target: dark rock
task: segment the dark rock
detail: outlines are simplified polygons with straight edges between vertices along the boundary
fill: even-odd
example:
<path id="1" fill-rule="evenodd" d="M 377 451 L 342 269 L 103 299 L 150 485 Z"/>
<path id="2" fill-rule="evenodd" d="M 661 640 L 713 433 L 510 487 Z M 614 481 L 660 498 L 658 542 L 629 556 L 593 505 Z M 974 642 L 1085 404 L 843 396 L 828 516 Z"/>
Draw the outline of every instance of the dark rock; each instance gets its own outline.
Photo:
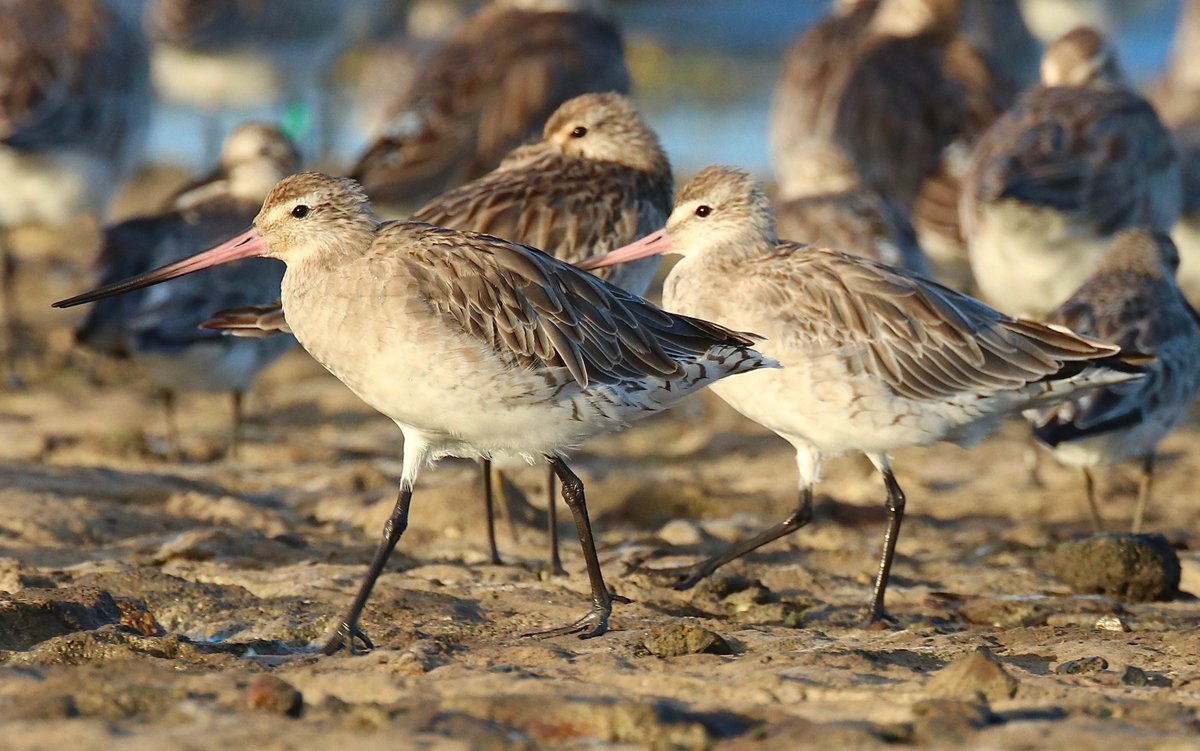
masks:
<path id="1" fill-rule="evenodd" d="M 1181 572 L 1178 555 L 1166 538 L 1158 534 L 1136 535 L 1110 533 L 1064 542 L 1055 549 L 1051 562 L 1054 574 L 1076 592 L 1105 594 L 1136 602 L 1166 599 L 1177 594 Z"/>
<path id="2" fill-rule="evenodd" d="M 712 654 L 725 655 L 732 654 L 732 649 L 723 637 L 708 629 L 692 624 L 674 624 L 655 629 L 644 639 L 644 646 L 650 653 L 660 657 L 673 657 L 692 654 Z"/>
<path id="3" fill-rule="evenodd" d="M 60 589 L 40 589 L 28 588 L 14 594 L 0 593 L 0 650 L 26 650 L 43 641 L 75 632 L 95 630 L 107 625 L 122 625 L 144 634 L 161 634 L 163 629 L 140 602 L 126 598 L 114 598 L 108 591 L 91 587 L 72 587 Z"/>
<path id="4" fill-rule="evenodd" d="M 1054 673 L 1062 675 L 1068 675 L 1094 673 L 1104 670 L 1108 668 L 1108 662 L 1103 657 L 1097 656 L 1089 656 L 1063 662 L 1054 668 Z"/>
<path id="5" fill-rule="evenodd" d="M 981 647 L 975 651 L 954 661 L 933 675 L 926 687 L 931 696 L 968 700 L 974 700 L 981 696 L 989 702 L 1013 698 L 1020 682 L 1008 672 L 994 655 L 987 648 Z"/>
<path id="6" fill-rule="evenodd" d="M 243 701 L 247 708 L 280 715 L 298 717 L 303 707 L 303 698 L 301 692 L 285 681 L 273 675 L 261 674 L 253 678 L 243 692 Z"/>

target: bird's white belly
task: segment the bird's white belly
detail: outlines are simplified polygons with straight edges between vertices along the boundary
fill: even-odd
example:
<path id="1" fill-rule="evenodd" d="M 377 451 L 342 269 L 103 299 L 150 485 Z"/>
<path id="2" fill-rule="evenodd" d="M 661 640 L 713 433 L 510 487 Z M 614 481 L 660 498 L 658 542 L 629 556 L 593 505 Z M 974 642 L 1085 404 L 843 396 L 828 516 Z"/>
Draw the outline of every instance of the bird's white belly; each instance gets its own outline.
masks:
<path id="1" fill-rule="evenodd" d="M 1177 283 L 1193 306 L 1200 304 L 1200 216 L 1190 215 L 1182 218 L 1176 225 L 1171 234 L 1179 250 L 1180 263 L 1176 276 Z"/>
<path id="2" fill-rule="evenodd" d="M 15 226 L 26 224 L 60 225 L 81 214 L 99 212 L 104 208 L 107 193 L 112 187 L 114 168 L 105 160 L 79 150 L 65 150 L 45 153 L 20 151 L 0 144 L 0 185 L 4 185 L 4 198 L 0 202 L 0 226 Z"/>
<path id="3" fill-rule="evenodd" d="M 1105 240 L 1074 227 L 1060 214 L 1050 210 L 1029 208 L 1009 201 L 982 206 L 970 241 L 969 254 L 972 270 L 983 297 L 1002 311 L 1012 314 L 1041 318 L 1064 302 L 1092 273 L 1107 246 Z"/>

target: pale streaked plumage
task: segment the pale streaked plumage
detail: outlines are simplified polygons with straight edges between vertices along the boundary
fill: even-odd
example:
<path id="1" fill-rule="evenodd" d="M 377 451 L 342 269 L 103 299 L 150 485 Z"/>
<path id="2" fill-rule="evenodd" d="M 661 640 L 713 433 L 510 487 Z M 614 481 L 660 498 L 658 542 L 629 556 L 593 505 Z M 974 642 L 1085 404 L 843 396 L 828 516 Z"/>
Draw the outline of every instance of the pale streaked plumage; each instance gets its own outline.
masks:
<path id="1" fill-rule="evenodd" d="M 782 370 L 752 374 L 712 386 L 714 391 L 745 416 L 776 432 L 796 447 L 802 494 L 800 507 L 786 522 L 720 556 L 685 569 L 681 586 L 690 586 L 726 562 L 807 523 L 811 517 L 811 494 L 823 459 L 849 452 L 864 452 L 885 477 L 891 521 L 885 541 L 872 618 L 880 617 L 891 558 L 905 500 L 892 474 L 888 454 L 897 448 L 948 441 L 967 446 L 996 428 L 1006 415 L 1035 405 L 1055 403 L 1083 390 L 1134 378 L 1119 359 L 1119 348 L 1034 322 L 1010 318 L 973 299 L 920 276 L 859 257 L 824 248 L 778 240 L 769 203 L 752 178 L 737 170 L 710 166 L 683 187 L 665 230 L 630 248 L 612 253 L 605 263 L 671 250 L 683 255 L 664 283 L 664 306 L 763 333 L 762 351 L 783 364 Z"/>
<path id="2" fill-rule="evenodd" d="M 77 342 L 109 355 L 134 358 L 143 366 L 167 397 L 170 453 L 178 451 L 173 415 L 174 395 L 188 391 L 233 393 L 235 407 L 233 452 L 237 449 L 241 395 L 248 391 L 257 374 L 286 351 L 294 343 L 290 336 L 267 341 L 236 340 L 197 328 L 217 309 L 249 303 L 278 293 L 283 274 L 282 265 L 266 259 L 251 259 L 204 276 L 99 302 L 76 331 Z M 225 142 L 220 169 L 177 194 L 161 214 L 130 220 L 108 228 L 98 264 L 102 284 L 120 280 L 189 256 L 246 227 L 275 183 L 299 168 L 299 156 L 285 137 L 273 126 L 246 123 L 233 131 Z"/>
<path id="3" fill-rule="evenodd" d="M 987 299 L 1005 311 L 1042 316 L 1064 301 L 1091 274 L 1111 235 L 1125 228 L 1143 226 L 1166 232 L 1180 215 L 1179 161 L 1170 135 L 1146 101 L 1125 85 L 1112 47 L 1092 29 L 1078 29 L 1058 40 L 1047 51 L 1042 64 L 1043 85 L 1031 90 L 983 136 L 974 154 L 962 197 L 962 219 L 970 247 L 970 260 L 979 288 Z"/>
<path id="4" fill-rule="evenodd" d="M 419 205 L 446 190 L 489 172 L 514 147 L 541 131 L 544 123 L 560 104 L 581 93 L 614 91 L 627 94 L 630 84 L 619 33 L 597 0 L 494 0 L 478 12 L 428 61 L 410 89 L 394 103 L 388 120 L 352 171 L 376 202 L 401 209 Z"/>
<path id="5" fill-rule="evenodd" d="M 413 485 L 422 465 L 441 456 L 548 458 L 563 484 L 563 497 L 572 509 L 587 562 L 593 602 L 592 612 L 572 625 L 546 633 L 594 636 L 605 631 L 612 602 L 597 562 L 581 484 L 560 458 L 563 452 L 596 434 L 617 429 L 678 402 L 683 397 L 725 377 L 772 365 L 749 346 L 753 339 L 712 324 L 663 311 L 648 302 L 536 250 L 488 236 L 413 222 L 379 223 L 361 187 L 349 180 L 307 172 L 284 180 L 270 193 L 251 231 L 199 257 L 59 303 L 64 307 L 127 291 L 239 258 L 264 255 L 286 262 L 282 300 L 290 327 L 304 348 L 367 403 L 395 421 L 405 435 L 401 494 L 355 605 L 325 650 L 349 649 L 361 634 L 356 623 L 376 579 L 406 526 Z"/>
<path id="6" fill-rule="evenodd" d="M 1132 531 L 1139 532 L 1151 489 L 1151 474 L 1158 443 L 1185 418 L 1200 391 L 1200 323 L 1173 280 L 1179 257 L 1169 236 L 1133 229 L 1116 236 L 1092 277 L 1049 317 L 1048 321 L 1156 358 L 1144 368 L 1145 377 L 1135 382 L 1109 387 L 1030 415 L 1035 437 L 1061 462 L 1084 469 L 1089 506 L 1096 526 L 1101 526 L 1090 471 L 1095 466 L 1140 459 L 1143 475 Z"/>
<path id="7" fill-rule="evenodd" d="M 484 233 L 535 247 L 563 260 L 574 262 L 602 254 L 632 241 L 662 225 L 670 209 L 673 183 L 669 162 L 655 134 L 629 100 L 616 93 L 581 95 L 561 105 L 547 122 L 541 140 L 514 149 L 496 170 L 462 187 L 441 195 L 409 218 L 439 226 Z M 281 316 L 265 305 L 219 312 L 205 327 L 226 330 L 238 336 L 261 336 L 286 329 Z M 636 295 L 644 294 L 658 268 L 659 258 L 600 272 L 600 276 Z M 489 538 L 493 562 L 499 562 L 491 516 L 491 480 L 485 466 L 484 490 L 489 512 Z M 559 568 L 557 546 L 551 542 L 551 568 Z M 549 500 L 551 530 L 555 521 L 553 494 Z"/>

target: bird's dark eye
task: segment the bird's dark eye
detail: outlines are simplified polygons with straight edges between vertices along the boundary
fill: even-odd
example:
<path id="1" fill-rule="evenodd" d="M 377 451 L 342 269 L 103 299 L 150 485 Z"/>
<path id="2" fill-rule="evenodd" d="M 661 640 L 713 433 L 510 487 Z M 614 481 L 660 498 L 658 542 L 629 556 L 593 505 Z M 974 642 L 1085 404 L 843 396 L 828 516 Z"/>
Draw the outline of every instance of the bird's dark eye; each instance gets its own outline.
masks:
<path id="1" fill-rule="evenodd" d="M 577 126 L 572 130 L 571 135 L 574 138 L 582 138 L 587 134 L 588 130 L 585 126 Z"/>
<path id="2" fill-rule="evenodd" d="M 699 217 L 703 218 L 709 216 L 712 212 L 712 208 L 707 205 L 699 205 L 695 210 L 695 214 Z"/>
<path id="3" fill-rule="evenodd" d="M 310 210 L 309 206 L 302 204 L 294 206 L 290 213 L 294 218 L 303 218 L 307 216 Z"/>

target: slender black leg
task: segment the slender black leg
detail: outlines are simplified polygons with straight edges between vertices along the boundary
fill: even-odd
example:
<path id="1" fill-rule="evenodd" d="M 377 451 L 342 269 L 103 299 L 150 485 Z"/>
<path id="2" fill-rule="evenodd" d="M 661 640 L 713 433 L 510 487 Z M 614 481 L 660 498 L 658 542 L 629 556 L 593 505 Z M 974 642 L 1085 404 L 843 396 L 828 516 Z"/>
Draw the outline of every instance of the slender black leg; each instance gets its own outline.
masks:
<path id="1" fill-rule="evenodd" d="M 801 490 L 798 506 L 787 518 L 753 537 L 734 543 L 719 554 L 691 565 L 658 569 L 632 567 L 625 573 L 640 572 L 652 575 L 663 575 L 676 579 L 672 586 L 677 590 L 690 589 L 724 565 L 749 553 L 764 545 L 794 532 L 812 521 L 813 489 L 809 486 Z"/>
<path id="2" fill-rule="evenodd" d="M 890 467 L 885 463 L 880 469 L 887 489 L 886 507 L 889 515 L 889 521 L 883 541 L 881 557 L 877 579 L 875 585 L 872 607 L 868 623 L 874 623 L 884 617 L 884 598 L 904 513 L 906 501 L 904 493 L 898 484 Z"/>
<path id="3" fill-rule="evenodd" d="M 237 459 L 243 439 L 244 399 L 244 394 L 239 391 L 232 391 L 231 396 L 232 418 L 232 426 L 228 456 L 233 459 Z"/>
<path id="4" fill-rule="evenodd" d="M 1151 453 L 1142 458 L 1141 472 L 1137 504 L 1131 527 L 1132 534 L 1140 534 L 1142 527 L 1146 510 L 1153 490 L 1153 476 L 1155 465 L 1155 454 Z"/>
<path id="5" fill-rule="evenodd" d="M 498 565 L 502 564 L 496 540 L 495 523 L 494 491 L 493 486 L 493 470 L 491 460 L 485 459 L 480 461 L 485 509 L 485 516 L 487 528 L 487 535 L 492 565 Z"/>
<path id="6" fill-rule="evenodd" d="M 166 425 L 167 455 L 169 462 L 179 462 L 182 456 L 181 451 L 176 410 L 176 402 L 174 393 L 169 390 L 163 390 L 162 395 Z"/>
<path id="7" fill-rule="evenodd" d="M 1104 523 L 1098 507 L 1094 477 L 1088 468 L 1082 468 L 1083 478 L 1084 476 L 1086 498 L 1089 508 L 1092 522 L 1093 532 L 1100 533 L 1104 531 Z"/>
<path id="8" fill-rule="evenodd" d="M 549 554 L 548 561 L 550 573 L 554 575 L 567 575 L 562 565 L 559 550 L 559 544 L 557 520 L 556 473 L 553 465 L 549 465 L 547 473 L 547 521 L 549 537 Z"/>
<path id="9" fill-rule="evenodd" d="M 402 486 L 392 513 L 384 525 L 382 538 L 350 609 L 331 638 L 325 644 L 323 651 L 326 655 L 332 655 L 344 648 L 350 655 L 355 653 L 355 640 L 361 641 L 366 650 L 373 649 L 374 645 L 358 626 L 359 619 L 368 600 L 374 585 L 396 545 L 406 529 L 413 490 L 406 486 Z"/>
<path id="10" fill-rule="evenodd" d="M 10 248 L 6 231 L 0 229 L 0 304 L 0 315 L 4 339 L 2 343 L 5 369 L 7 369 L 10 377 L 14 377 L 17 369 L 17 356 L 19 333 L 19 325 L 16 301 L 15 267 L 16 263 Z"/>
<path id="11" fill-rule="evenodd" d="M 546 457 L 562 485 L 562 496 L 572 513 L 585 560 L 591 588 L 592 605 L 589 613 L 576 621 L 563 627 L 537 632 L 530 632 L 522 635 L 545 638 L 576 633 L 581 638 L 589 638 L 598 636 L 606 632 L 614 598 L 607 590 L 598 559 L 585 500 L 583 483 L 559 457 Z"/>

